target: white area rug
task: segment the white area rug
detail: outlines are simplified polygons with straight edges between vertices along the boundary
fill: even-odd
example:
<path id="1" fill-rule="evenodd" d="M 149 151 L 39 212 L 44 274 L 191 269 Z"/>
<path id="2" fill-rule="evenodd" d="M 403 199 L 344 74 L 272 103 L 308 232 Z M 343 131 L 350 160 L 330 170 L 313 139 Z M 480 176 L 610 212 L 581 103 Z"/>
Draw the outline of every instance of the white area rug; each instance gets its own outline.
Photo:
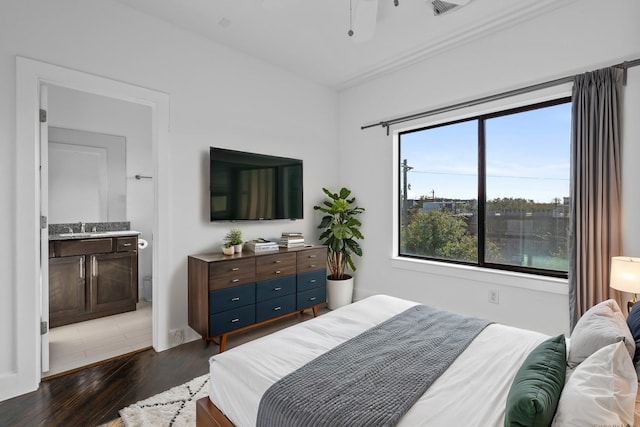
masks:
<path id="1" fill-rule="evenodd" d="M 129 427 L 146 426 L 165 426 L 178 427 L 195 426 L 196 417 L 195 402 L 200 398 L 208 395 L 208 388 L 209 374 L 205 374 L 179 386 L 174 387 L 169 390 L 138 402 L 119 411 L 120 415 L 125 426 Z"/>

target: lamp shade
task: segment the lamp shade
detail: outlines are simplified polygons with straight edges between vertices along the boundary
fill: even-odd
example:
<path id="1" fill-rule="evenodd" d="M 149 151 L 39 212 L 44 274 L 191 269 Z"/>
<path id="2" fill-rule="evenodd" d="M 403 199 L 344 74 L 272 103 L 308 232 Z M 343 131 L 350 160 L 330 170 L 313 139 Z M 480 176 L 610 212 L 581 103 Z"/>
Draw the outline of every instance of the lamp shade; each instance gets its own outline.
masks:
<path id="1" fill-rule="evenodd" d="M 640 293 L 640 258 L 624 257 L 613 257 L 611 260 L 610 287 L 618 290 L 635 294 Z"/>

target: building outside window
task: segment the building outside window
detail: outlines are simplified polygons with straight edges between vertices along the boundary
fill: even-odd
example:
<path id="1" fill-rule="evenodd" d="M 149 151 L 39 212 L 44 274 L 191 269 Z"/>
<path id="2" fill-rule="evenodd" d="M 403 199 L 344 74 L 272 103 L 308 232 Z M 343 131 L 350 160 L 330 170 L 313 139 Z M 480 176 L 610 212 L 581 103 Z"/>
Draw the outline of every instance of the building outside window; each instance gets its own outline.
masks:
<path id="1" fill-rule="evenodd" d="M 568 269 L 568 239 L 570 212 L 570 152 L 571 106 L 569 97 L 547 102 L 399 133 L 399 228 L 399 256 L 422 258 L 562 277 L 566 277 Z"/>

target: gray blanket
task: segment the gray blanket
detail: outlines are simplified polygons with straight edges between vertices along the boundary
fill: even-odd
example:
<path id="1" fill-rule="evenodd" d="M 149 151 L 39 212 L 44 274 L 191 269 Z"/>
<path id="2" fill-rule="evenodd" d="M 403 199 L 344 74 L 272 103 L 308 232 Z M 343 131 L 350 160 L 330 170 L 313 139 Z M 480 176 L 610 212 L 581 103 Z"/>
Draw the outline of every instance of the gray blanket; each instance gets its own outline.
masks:
<path id="1" fill-rule="evenodd" d="M 273 384 L 263 395 L 258 410 L 257 427 L 313 426 L 393 426 L 490 322 L 425 306 L 417 305 L 347 341 L 315 359 Z"/>

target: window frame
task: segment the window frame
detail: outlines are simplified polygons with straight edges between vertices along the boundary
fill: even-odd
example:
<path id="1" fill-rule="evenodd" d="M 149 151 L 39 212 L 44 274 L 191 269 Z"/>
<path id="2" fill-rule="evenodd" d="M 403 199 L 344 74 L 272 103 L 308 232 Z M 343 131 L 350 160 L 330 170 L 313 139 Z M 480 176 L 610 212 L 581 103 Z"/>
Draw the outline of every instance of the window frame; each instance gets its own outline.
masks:
<path id="1" fill-rule="evenodd" d="M 441 121 L 431 125 L 421 126 L 397 132 L 396 158 L 397 182 L 395 193 L 397 214 L 396 219 L 396 256 L 400 259 L 410 259 L 423 260 L 505 271 L 557 278 L 568 278 L 568 272 L 507 264 L 485 262 L 486 219 L 486 141 L 485 122 L 489 119 L 540 109 L 563 104 L 571 104 L 571 96 L 561 95 L 542 101 L 531 101 L 516 107 L 498 108 L 491 112 L 467 115 L 463 118 Z M 402 135 L 463 123 L 470 121 L 478 121 L 477 151 L 478 157 L 477 182 L 478 214 L 477 249 L 477 262 L 471 262 L 402 253 L 401 249 L 403 206 L 400 187 L 403 185 L 401 160 Z M 573 172 L 570 166 L 569 175 L 571 179 Z"/>

